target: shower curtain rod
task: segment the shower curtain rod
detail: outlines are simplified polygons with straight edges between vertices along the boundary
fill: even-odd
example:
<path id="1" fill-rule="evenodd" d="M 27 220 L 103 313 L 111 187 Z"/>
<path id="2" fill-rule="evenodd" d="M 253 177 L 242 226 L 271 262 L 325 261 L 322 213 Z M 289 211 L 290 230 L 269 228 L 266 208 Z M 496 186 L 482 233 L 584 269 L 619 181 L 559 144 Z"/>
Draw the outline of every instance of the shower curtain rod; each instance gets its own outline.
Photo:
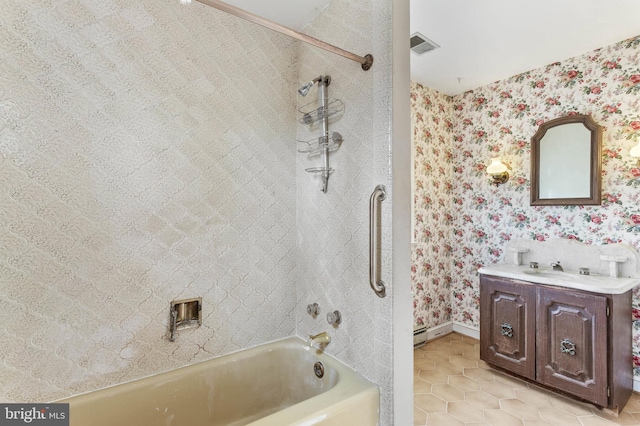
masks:
<path id="1" fill-rule="evenodd" d="M 197 0 L 199 2 L 225 12 L 289 36 L 306 43 L 310 44 L 359 63 L 361 64 L 363 70 L 367 71 L 371 68 L 374 59 L 372 55 L 368 54 L 363 57 L 350 52 L 305 34 L 299 32 L 246 11 L 219 0 Z"/>

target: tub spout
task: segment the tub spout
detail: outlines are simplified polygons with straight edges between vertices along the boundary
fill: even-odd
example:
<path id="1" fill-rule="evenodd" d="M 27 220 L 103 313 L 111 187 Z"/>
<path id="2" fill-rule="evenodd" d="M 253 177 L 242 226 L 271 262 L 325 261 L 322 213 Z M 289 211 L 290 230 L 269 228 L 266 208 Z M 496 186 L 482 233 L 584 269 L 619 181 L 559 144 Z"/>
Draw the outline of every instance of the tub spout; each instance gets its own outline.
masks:
<path id="1" fill-rule="evenodd" d="M 327 332 L 323 332 L 316 335 L 310 335 L 309 338 L 308 343 L 311 348 L 316 343 L 321 346 L 329 344 L 331 340 L 330 336 Z"/>

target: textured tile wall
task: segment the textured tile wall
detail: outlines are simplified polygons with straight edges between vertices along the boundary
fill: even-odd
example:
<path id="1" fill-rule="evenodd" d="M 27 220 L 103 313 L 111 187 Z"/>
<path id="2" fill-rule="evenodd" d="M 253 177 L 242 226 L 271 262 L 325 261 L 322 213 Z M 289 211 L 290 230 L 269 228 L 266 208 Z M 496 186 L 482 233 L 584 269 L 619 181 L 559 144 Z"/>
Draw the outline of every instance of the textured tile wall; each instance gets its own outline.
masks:
<path id="1" fill-rule="evenodd" d="M 330 155 L 330 164 L 336 171 L 331 175 L 327 194 L 321 193 L 320 178 L 306 172 L 304 168 L 321 166 L 321 158 L 299 154 L 297 158 L 297 219 L 298 239 L 297 252 L 298 282 L 297 333 L 302 336 L 328 330 L 333 338 L 326 350 L 381 386 L 381 425 L 392 424 L 392 297 L 378 298 L 369 287 L 368 267 L 369 219 L 369 197 L 377 184 L 386 184 L 389 194 L 383 205 L 383 260 L 382 278 L 391 289 L 391 207 L 390 130 L 391 62 L 390 58 L 391 2 L 385 1 L 334 0 L 304 31 L 309 34 L 360 55 L 371 53 L 376 57 L 373 69 L 365 73 L 357 63 L 309 46 L 301 46 L 299 82 L 303 83 L 321 75 L 330 75 L 329 97 L 341 99 L 345 105 L 345 111 L 341 118 L 330 124 L 330 131 L 340 132 L 344 138 L 341 148 Z M 343 315 L 343 324 L 336 330 L 326 323 L 325 313 L 338 309 Z M 321 306 L 322 314 L 315 320 L 306 314 L 306 304 L 315 302 Z M 306 139 L 317 134 L 317 129 L 298 124 L 298 139 Z M 315 87 L 306 98 L 299 98 L 300 105 L 318 98 Z"/>
<path id="2" fill-rule="evenodd" d="M 296 222 L 295 85 L 297 81 L 297 42 L 200 5 L 180 6 L 177 1 L 57 0 L 3 0 L 0 25 L 0 401 L 51 400 L 178 367 L 295 333 L 296 282 L 295 277 Z M 179 334 L 177 343 L 167 342 L 168 304 L 174 298 L 197 296 L 204 298 L 204 327 Z M 316 227 L 334 241 L 342 227 Z M 362 260 L 329 254 L 325 261 L 349 263 Z M 364 103 L 371 94 L 356 93 Z M 338 170 L 345 173 L 349 168 L 339 163 Z"/>

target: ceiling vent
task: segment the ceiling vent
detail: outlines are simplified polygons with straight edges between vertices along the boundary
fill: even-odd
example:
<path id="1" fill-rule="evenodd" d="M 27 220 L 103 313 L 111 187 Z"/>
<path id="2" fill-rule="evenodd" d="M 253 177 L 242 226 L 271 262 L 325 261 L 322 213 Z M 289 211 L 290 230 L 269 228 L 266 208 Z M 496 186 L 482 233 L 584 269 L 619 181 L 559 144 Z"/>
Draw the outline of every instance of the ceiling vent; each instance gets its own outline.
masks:
<path id="1" fill-rule="evenodd" d="M 411 51 L 419 55 L 429 52 L 436 49 L 440 47 L 440 46 L 423 35 L 417 32 L 411 35 L 410 41 L 410 45 Z"/>

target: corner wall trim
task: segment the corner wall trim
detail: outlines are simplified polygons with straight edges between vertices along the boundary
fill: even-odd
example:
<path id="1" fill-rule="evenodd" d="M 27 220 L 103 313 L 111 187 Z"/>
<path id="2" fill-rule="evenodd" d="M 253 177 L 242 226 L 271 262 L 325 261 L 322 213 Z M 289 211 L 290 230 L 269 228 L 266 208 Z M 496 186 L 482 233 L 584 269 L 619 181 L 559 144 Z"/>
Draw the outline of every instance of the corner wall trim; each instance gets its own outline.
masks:
<path id="1" fill-rule="evenodd" d="M 453 331 L 464 335 L 470 337 L 474 338 L 479 340 L 480 336 L 479 328 L 471 327 L 465 324 L 453 321 Z"/>
<path id="2" fill-rule="evenodd" d="M 449 334 L 453 332 L 453 324 L 450 320 L 446 322 L 441 324 L 427 329 L 427 342 L 443 336 Z"/>
<path id="3" fill-rule="evenodd" d="M 459 333 L 466 336 L 474 338 L 479 340 L 479 328 L 471 327 L 465 324 L 453 321 L 448 321 L 433 327 L 427 329 L 427 342 L 443 336 L 450 333 L 455 332 Z M 639 384 L 640 387 L 640 381 Z"/>

